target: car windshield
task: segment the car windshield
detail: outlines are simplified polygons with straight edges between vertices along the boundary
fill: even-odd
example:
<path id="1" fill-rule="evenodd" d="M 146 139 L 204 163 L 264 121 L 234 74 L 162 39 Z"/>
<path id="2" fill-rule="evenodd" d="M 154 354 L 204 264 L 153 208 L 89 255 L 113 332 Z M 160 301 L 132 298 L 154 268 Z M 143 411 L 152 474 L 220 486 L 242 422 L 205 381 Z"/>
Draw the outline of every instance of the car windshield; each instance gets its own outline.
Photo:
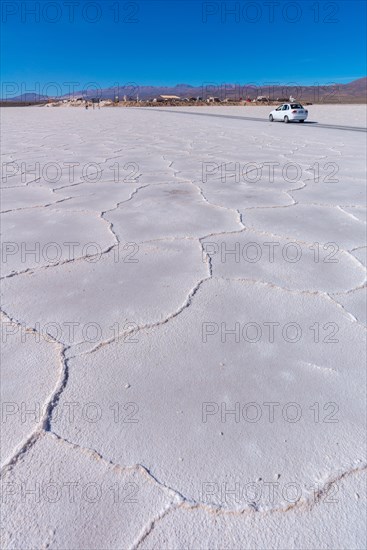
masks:
<path id="1" fill-rule="evenodd" d="M 303 106 L 300 104 L 291 104 L 291 108 L 294 109 L 303 109 Z"/>

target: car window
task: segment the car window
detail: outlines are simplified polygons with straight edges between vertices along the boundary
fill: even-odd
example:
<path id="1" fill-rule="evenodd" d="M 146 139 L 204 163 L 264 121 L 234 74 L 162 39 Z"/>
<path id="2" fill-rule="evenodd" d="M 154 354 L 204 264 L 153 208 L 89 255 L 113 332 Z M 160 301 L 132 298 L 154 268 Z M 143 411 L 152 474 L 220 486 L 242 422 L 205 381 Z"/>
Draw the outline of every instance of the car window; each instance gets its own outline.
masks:
<path id="1" fill-rule="evenodd" d="M 291 104 L 291 108 L 294 109 L 303 109 L 303 106 L 300 104 Z"/>
<path id="2" fill-rule="evenodd" d="M 283 106 L 282 104 L 281 106 L 280 106 L 275 110 L 278 111 L 282 110 Z"/>
<path id="3" fill-rule="evenodd" d="M 282 110 L 288 110 L 289 109 L 288 105 L 284 105 Z"/>

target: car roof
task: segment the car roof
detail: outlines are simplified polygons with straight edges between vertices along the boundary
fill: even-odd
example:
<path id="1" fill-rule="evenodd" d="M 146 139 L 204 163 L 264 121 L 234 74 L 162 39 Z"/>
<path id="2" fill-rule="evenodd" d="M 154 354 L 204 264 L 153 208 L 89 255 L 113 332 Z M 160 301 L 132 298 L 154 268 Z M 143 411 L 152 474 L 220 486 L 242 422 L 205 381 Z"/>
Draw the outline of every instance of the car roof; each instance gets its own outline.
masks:
<path id="1" fill-rule="evenodd" d="M 289 106 L 293 104 L 301 105 L 303 105 L 299 102 L 294 101 L 296 102 L 283 103 L 279 104 L 278 107 L 280 106 L 289 105 Z"/>

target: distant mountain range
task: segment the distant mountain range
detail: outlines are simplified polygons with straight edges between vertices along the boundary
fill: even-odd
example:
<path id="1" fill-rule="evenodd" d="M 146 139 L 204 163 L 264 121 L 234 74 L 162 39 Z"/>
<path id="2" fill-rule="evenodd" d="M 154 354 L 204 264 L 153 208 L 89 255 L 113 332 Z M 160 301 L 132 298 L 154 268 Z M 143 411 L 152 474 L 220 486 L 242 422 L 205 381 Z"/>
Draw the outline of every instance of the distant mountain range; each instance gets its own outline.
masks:
<path id="1" fill-rule="evenodd" d="M 156 98 L 162 95 L 171 95 L 183 98 L 195 98 L 200 97 L 204 99 L 211 97 L 218 97 L 221 101 L 227 98 L 236 100 L 249 98 L 253 99 L 259 96 L 265 96 L 272 99 L 293 97 L 299 99 L 316 102 L 330 102 L 367 101 L 367 76 L 345 84 L 333 84 L 325 86 L 308 86 L 264 85 L 258 88 L 252 85 L 226 84 L 217 85 L 208 83 L 201 86 L 194 86 L 187 84 L 178 84 L 174 86 L 139 86 L 134 84 L 118 87 L 110 87 L 98 90 L 77 91 L 70 96 L 70 93 L 59 98 L 50 97 L 33 93 L 27 93 L 10 98 L 3 98 L 1 102 L 32 103 L 40 103 L 56 99 L 67 99 L 71 97 L 99 98 L 104 99 L 114 99 L 117 95 L 120 101 L 126 96 L 128 100 L 137 98 L 145 100 Z"/>
<path id="2" fill-rule="evenodd" d="M 17 96 L 16 96 L 9 98 L 2 98 L 1 101 L 4 102 L 9 101 L 7 102 L 12 102 L 37 103 L 47 101 L 50 99 L 48 96 L 42 95 L 35 93 L 24 93 L 24 94 Z"/>

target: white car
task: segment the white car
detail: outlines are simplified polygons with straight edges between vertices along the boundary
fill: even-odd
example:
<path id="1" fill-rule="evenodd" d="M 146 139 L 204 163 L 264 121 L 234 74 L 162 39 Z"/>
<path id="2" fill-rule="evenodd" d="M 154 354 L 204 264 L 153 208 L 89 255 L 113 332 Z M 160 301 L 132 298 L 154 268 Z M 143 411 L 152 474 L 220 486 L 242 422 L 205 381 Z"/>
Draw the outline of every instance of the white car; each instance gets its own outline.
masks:
<path id="1" fill-rule="evenodd" d="M 284 103 L 271 112 L 269 116 L 269 122 L 278 121 L 283 121 L 287 123 L 291 121 L 296 121 L 303 122 L 307 119 L 308 115 L 308 111 L 299 103 Z"/>

